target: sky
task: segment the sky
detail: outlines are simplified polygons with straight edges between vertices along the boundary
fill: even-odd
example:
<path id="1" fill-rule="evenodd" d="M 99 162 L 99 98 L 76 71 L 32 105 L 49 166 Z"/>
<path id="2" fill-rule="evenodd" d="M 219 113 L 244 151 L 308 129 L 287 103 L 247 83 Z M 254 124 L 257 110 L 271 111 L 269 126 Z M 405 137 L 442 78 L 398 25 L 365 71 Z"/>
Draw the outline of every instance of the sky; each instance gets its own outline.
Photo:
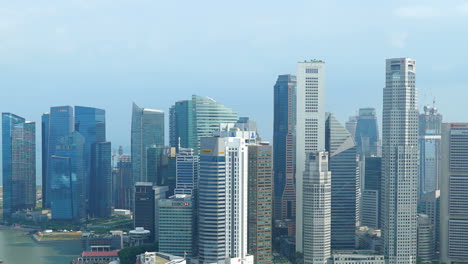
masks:
<path id="1" fill-rule="evenodd" d="M 279 74 L 296 73 L 296 62 L 312 59 L 324 59 L 327 69 L 326 91 L 327 97 L 326 110 L 334 113 L 343 123 L 361 107 L 377 107 L 380 116 L 385 74 L 385 58 L 410 57 L 417 60 L 416 85 L 419 91 L 419 105 L 432 104 L 435 97 L 436 105 L 446 121 L 468 121 L 465 111 L 461 111 L 468 95 L 468 1 L 458 0 L 375 1 L 371 0 L 352 1 L 340 0 L 277 1 L 273 0 L 239 1 L 84 0 L 4 1 L 0 4 L 0 111 L 14 113 L 36 122 L 39 140 L 41 114 L 58 105 L 78 105 L 102 108 L 107 111 L 107 134 L 115 149 L 121 144 L 129 150 L 130 140 L 131 106 L 133 101 L 142 107 L 160 109 L 166 112 L 175 101 L 189 99 L 194 94 L 211 97 L 258 122 L 259 131 L 265 140 L 272 140 L 273 114 L 273 86 Z"/>

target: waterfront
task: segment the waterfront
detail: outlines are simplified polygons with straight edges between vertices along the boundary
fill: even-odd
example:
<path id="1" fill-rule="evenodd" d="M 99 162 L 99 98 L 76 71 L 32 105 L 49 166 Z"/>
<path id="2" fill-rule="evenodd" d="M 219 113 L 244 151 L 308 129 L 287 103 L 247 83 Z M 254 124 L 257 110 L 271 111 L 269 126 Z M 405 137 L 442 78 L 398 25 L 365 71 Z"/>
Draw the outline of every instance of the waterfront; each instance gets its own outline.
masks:
<path id="1" fill-rule="evenodd" d="M 6 229 L 0 229 L 0 260 L 4 260 L 4 264 L 65 264 L 69 264 L 72 259 L 81 253 L 81 248 L 80 241 L 72 241 L 52 243 L 37 243 L 31 238 L 27 232 L 18 230 Z"/>

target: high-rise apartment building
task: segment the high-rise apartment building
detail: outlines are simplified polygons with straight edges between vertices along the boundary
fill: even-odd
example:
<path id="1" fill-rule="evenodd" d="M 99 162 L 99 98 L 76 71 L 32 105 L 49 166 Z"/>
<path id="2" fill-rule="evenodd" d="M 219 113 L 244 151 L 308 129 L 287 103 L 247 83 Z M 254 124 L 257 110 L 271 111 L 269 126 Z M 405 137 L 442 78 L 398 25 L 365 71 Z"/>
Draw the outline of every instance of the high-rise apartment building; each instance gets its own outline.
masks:
<path id="1" fill-rule="evenodd" d="M 58 138 L 55 143 L 56 148 L 53 155 L 50 158 L 48 169 L 49 177 L 48 182 L 50 190 L 49 197 L 52 219 L 57 220 L 80 220 L 86 217 L 85 181 L 85 170 L 84 149 L 85 139 L 80 133 L 75 131 L 65 136 Z"/>
<path id="2" fill-rule="evenodd" d="M 232 109 L 223 105 L 211 98 L 193 95 L 191 100 L 179 101 L 170 109 L 170 141 L 171 147 L 178 147 L 179 139 L 181 147 L 194 149 L 196 155 L 199 153 L 200 141 L 200 137 L 210 137 L 214 131 L 218 131 L 220 123 L 236 123 L 238 119 L 237 113 Z"/>
<path id="3" fill-rule="evenodd" d="M 48 208 L 51 206 L 49 197 L 52 183 L 50 178 L 52 177 L 51 172 L 49 169 L 51 158 L 55 153 L 58 139 L 62 137 L 67 136 L 74 131 L 74 127 L 73 108 L 70 106 L 58 106 L 56 107 L 51 107 L 49 113 L 45 113 L 42 118 L 42 144 L 43 148 L 42 155 L 42 160 L 46 162 L 45 167 L 43 167 L 43 184 L 42 188 L 43 198 L 43 207 Z"/>
<path id="4" fill-rule="evenodd" d="M 272 224 L 273 188 L 272 147 L 267 143 L 261 143 L 257 144 L 249 144 L 248 147 L 248 253 L 254 256 L 254 263 L 259 264 L 263 263 L 267 264 L 272 262 Z"/>
<path id="5" fill-rule="evenodd" d="M 148 150 L 151 146 L 160 147 L 164 147 L 164 112 L 160 110 L 144 108 L 141 108 L 134 103 L 133 106 L 131 130 L 131 147 L 132 165 L 134 182 L 148 182 L 147 167 L 148 167 L 147 160 Z"/>
<path id="6" fill-rule="evenodd" d="M 442 173 L 440 189 L 441 204 L 440 205 L 440 258 L 441 262 L 450 263 L 464 263 L 468 262 L 468 197 L 467 193 L 468 187 L 468 123 L 443 123 L 442 128 L 442 146 L 441 150 L 442 156 Z"/>
<path id="7" fill-rule="evenodd" d="M 307 161 L 306 168 L 304 172 L 304 206 L 303 210 L 304 214 L 304 242 L 303 246 L 304 264 L 327 264 L 331 255 L 331 190 L 332 173 L 328 170 L 329 165 L 328 152 L 318 152 L 316 153 L 310 153 Z"/>
<path id="8" fill-rule="evenodd" d="M 375 108 L 359 108 L 359 116 L 357 116 L 357 122 L 354 136 L 356 144 L 358 147 L 358 154 L 363 157 L 381 156 L 381 145 L 376 112 Z"/>
<path id="9" fill-rule="evenodd" d="M 294 175 L 295 169 L 295 125 L 296 103 L 296 76 L 289 74 L 284 75 L 279 75 L 274 88 L 274 128 L 273 132 L 274 152 L 274 207 L 274 220 L 281 220 L 290 219 L 295 220 L 296 202 L 296 195 Z"/>
<path id="10" fill-rule="evenodd" d="M 296 110 L 296 156 L 295 154 L 296 163 L 296 251 L 301 252 L 303 251 L 303 200 L 303 179 L 306 161 L 309 153 L 314 153 L 325 148 L 325 62 L 317 60 L 299 62 L 297 66 Z"/>
<path id="11" fill-rule="evenodd" d="M 331 113 L 327 113 L 327 117 L 325 127 L 325 148 L 329 154 L 328 161 L 328 169 L 331 173 L 331 248 L 334 250 L 350 250 L 355 248 L 355 235 L 358 205 L 359 200 L 358 193 L 359 186 L 358 181 L 358 176 L 357 149 L 354 140 L 351 135 L 343 125 L 341 125 Z"/>
<path id="12" fill-rule="evenodd" d="M 439 182 L 441 166 L 441 155 L 440 151 L 441 135 L 442 115 L 437 112 L 437 108 L 430 106 L 424 106 L 424 113 L 419 115 L 419 130 L 420 164 L 419 193 L 421 196 L 439 189 Z"/>
<path id="13" fill-rule="evenodd" d="M 196 215 L 194 202 L 192 199 L 191 195 L 181 194 L 177 194 L 167 199 L 162 199 L 158 201 L 159 217 L 159 222 L 156 224 L 159 225 L 159 236 L 158 234 L 159 251 L 170 254 L 179 256 L 194 257 L 196 256 L 196 232 L 195 219 Z"/>
<path id="14" fill-rule="evenodd" d="M 239 137 L 223 137 L 219 135 L 215 137 L 201 137 L 200 164 L 199 187 L 199 259 L 201 263 L 230 263 L 234 262 L 249 264 L 253 263 L 253 256 L 247 254 L 248 184 L 248 149 L 245 138 Z"/>
<path id="15" fill-rule="evenodd" d="M 414 264 L 416 260 L 417 230 L 417 188 L 419 167 L 418 128 L 417 92 L 415 86 L 415 77 L 416 63 L 414 59 L 408 58 L 395 58 L 386 60 L 386 85 L 383 91 L 383 134 L 382 157 L 382 225 L 384 245 L 384 252 L 389 264 Z"/>
<path id="16" fill-rule="evenodd" d="M 35 123 L 27 121 L 22 117 L 9 113 L 2 113 L 2 166 L 3 184 L 3 217 L 7 218 L 17 211 L 27 209 L 34 209 L 36 205 L 36 164 Z"/>

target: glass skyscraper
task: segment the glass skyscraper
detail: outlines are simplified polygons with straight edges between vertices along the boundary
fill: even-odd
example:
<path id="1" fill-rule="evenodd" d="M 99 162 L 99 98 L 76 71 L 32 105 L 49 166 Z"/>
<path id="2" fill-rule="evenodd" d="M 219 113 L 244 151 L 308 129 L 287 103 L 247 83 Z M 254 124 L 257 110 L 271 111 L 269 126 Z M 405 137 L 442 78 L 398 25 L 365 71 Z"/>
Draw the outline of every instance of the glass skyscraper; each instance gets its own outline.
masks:
<path id="1" fill-rule="evenodd" d="M 360 154 L 361 158 L 366 157 L 377 156 L 381 156 L 380 136 L 379 135 L 377 117 L 375 108 L 360 108 L 359 111 L 359 115 L 357 118 L 357 123 L 354 137 L 357 146 L 358 154 Z"/>
<path id="2" fill-rule="evenodd" d="M 187 194 L 193 196 L 195 193 L 195 191 L 198 187 L 199 159 L 199 155 L 194 155 L 193 149 L 184 148 L 180 147 L 176 156 L 176 185 L 175 194 Z"/>
<path id="3" fill-rule="evenodd" d="M 178 101 L 175 105 L 171 107 L 170 128 L 170 143 L 172 147 L 178 147 L 178 142 L 180 137 L 181 147 L 194 149 L 196 155 L 199 153 L 200 139 L 202 137 L 210 137 L 214 131 L 219 130 L 219 125 L 222 123 L 236 123 L 238 119 L 237 113 L 232 109 L 225 106 L 219 103 L 212 98 L 192 95 L 192 100 Z"/>
<path id="4" fill-rule="evenodd" d="M 291 219 L 295 220 L 295 204 L 296 196 L 294 175 L 295 171 L 295 134 L 296 92 L 296 76 L 288 74 L 284 75 L 279 75 L 276 83 L 274 87 L 274 127 L 273 131 L 274 155 L 273 154 L 274 162 L 274 220 L 280 220 Z"/>
<path id="5" fill-rule="evenodd" d="M 365 157 L 365 167 L 364 188 L 362 200 L 362 207 L 361 224 L 373 228 L 380 228 L 381 224 L 381 196 L 381 183 L 382 157 Z"/>
<path id="6" fill-rule="evenodd" d="M 419 140 L 420 156 L 419 189 L 419 195 L 421 196 L 439 189 L 439 182 L 441 166 L 441 155 L 440 151 L 441 137 L 442 115 L 437 112 L 437 108 L 430 106 L 424 106 L 424 113 L 419 114 Z"/>
<path id="7" fill-rule="evenodd" d="M 127 155 L 119 155 L 116 168 L 114 170 L 113 176 L 114 176 L 113 180 L 114 194 L 113 198 L 114 202 L 114 207 L 121 209 L 132 209 L 132 201 L 131 196 L 133 193 L 132 188 L 133 190 L 132 165 L 131 160 L 131 156 Z"/>
<path id="8" fill-rule="evenodd" d="M 92 145 L 91 162 L 90 188 L 89 213 L 92 217 L 100 218 L 98 217 L 110 217 L 112 214 L 112 177 L 111 158 L 112 154 L 110 142 L 97 142 Z"/>
<path id="9" fill-rule="evenodd" d="M 42 138 L 42 144 L 43 148 L 46 147 L 42 153 L 42 160 L 48 162 L 43 170 L 43 189 L 43 207 L 50 208 L 51 204 L 50 196 L 51 188 L 51 179 L 52 175 L 50 169 L 49 171 L 51 158 L 55 153 L 57 149 L 57 143 L 60 137 L 68 136 L 74 129 L 73 108 L 70 106 L 59 106 L 55 107 L 50 107 L 50 113 L 43 114 L 42 121 L 42 129 L 43 133 Z"/>
<path id="10" fill-rule="evenodd" d="M 7 218 L 17 211 L 25 209 L 34 209 L 36 205 L 36 165 L 35 122 L 27 122 L 24 118 L 10 113 L 2 113 L 2 156 L 3 166 L 2 170 L 3 174 L 3 217 Z"/>
<path id="11" fill-rule="evenodd" d="M 85 139 L 79 132 L 73 132 L 68 135 L 58 138 L 56 142 L 56 149 L 50 160 L 48 168 L 50 176 L 49 180 L 50 190 L 49 197 L 52 219 L 63 220 L 77 220 L 84 219 L 86 215 L 85 182 L 85 170 L 84 149 Z"/>
<path id="12" fill-rule="evenodd" d="M 331 173 L 331 248 L 334 250 L 349 250 L 355 248 L 355 234 L 357 213 L 358 193 L 358 189 L 357 152 L 355 143 L 351 135 L 347 129 L 338 122 L 332 114 L 328 113 L 325 125 L 325 147 L 329 154 L 328 169 Z"/>
<path id="13" fill-rule="evenodd" d="M 148 166 L 147 161 L 147 154 L 148 148 L 153 146 L 160 147 L 164 147 L 164 112 L 160 110 L 143 108 L 138 107 L 134 102 L 133 106 L 131 130 L 131 142 L 132 164 L 134 182 L 147 182 L 148 180 L 147 170 Z"/>

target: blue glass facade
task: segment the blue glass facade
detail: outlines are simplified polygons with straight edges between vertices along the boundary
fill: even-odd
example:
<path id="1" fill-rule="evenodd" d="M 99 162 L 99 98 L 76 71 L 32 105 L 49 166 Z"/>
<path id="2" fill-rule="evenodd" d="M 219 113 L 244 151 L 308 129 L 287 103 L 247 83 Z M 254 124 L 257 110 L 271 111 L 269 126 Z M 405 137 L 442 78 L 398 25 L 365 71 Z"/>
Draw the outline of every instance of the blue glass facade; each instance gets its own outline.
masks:
<path id="1" fill-rule="evenodd" d="M 194 116 L 192 112 L 193 104 L 191 100 L 183 100 L 175 103 L 170 109 L 170 147 L 178 147 L 180 138 L 180 147 L 187 148 L 194 147 L 195 145 L 196 138 L 194 138 Z"/>
<path id="2" fill-rule="evenodd" d="M 77 220 L 85 218 L 86 214 L 85 185 L 85 164 L 83 155 L 84 151 L 84 145 L 85 141 L 83 136 L 77 132 L 73 132 L 68 135 L 60 138 L 57 141 L 55 153 L 51 156 L 48 170 L 50 174 L 50 199 L 52 215 L 52 219 L 69 220 Z"/>
<path id="3" fill-rule="evenodd" d="M 24 118 L 18 116 L 10 113 L 2 113 L 2 136 L 3 186 L 3 214 L 6 219 L 14 212 L 25 209 L 31 209 L 35 208 L 36 202 L 36 176 L 35 135 L 35 122 L 26 122 Z"/>
<path id="4" fill-rule="evenodd" d="M 84 146 L 84 153 L 83 153 L 85 165 L 84 171 L 85 175 L 87 209 L 91 215 L 97 213 L 91 209 L 97 207 L 92 203 L 101 203 L 102 201 L 92 199 L 92 179 L 95 180 L 100 177 L 108 177 L 108 175 L 95 175 L 96 171 L 92 170 L 91 166 L 93 163 L 100 168 L 105 168 L 106 171 L 111 169 L 111 163 L 109 159 L 108 164 L 97 164 L 97 160 L 93 160 L 93 157 L 98 157 L 100 153 L 95 153 L 96 149 L 94 144 L 101 142 L 105 142 L 106 140 L 105 110 L 90 107 L 76 106 L 75 109 L 75 131 L 79 132 L 83 136 L 85 141 Z"/>
<path id="5" fill-rule="evenodd" d="M 196 188 L 198 184 L 199 156 L 193 154 L 193 149 L 179 148 L 179 152 L 176 157 L 176 185 L 175 194 L 184 194 L 193 195 Z"/>
<path id="6" fill-rule="evenodd" d="M 48 153 L 48 146 L 49 130 L 49 126 L 50 114 L 45 112 L 42 116 L 41 121 L 41 147 L 42 147 L 41 151 L 42 159 L 41 157 L 42 165 L 41 177 L 42 179 L 42 206 L 43 208 L 47 208 L 46 204 L 48 204 L 46 194 L 47 179 Z"/>
<path id="7" fill-rule="evenodd" d="M 92 145 L 91 166 L 90 188 L 89 211 L 90 215 L 97 218 L 104 217 L 110 217 L 112 213 L 112 177 L 111 160 L 112 154 L 110 142 L 97 142 Z"/>
<path id="8" fill-rule="evenodd" d="M 51 107 L 50 112 L 48 118 L 49 122 L 48 126 L 46 123 L 47 128 L 43 128 L 48 132 L 44 141 L 47 143 L 47 148 L 45 158 L 43 155 L 43 159 L 47 160 L 46 175 L 45 193 L 46 200 L 43 202 L 46 208 L 50 208 L 51 204 L 50 195 L 53 175 L 50 169 L 50 162 L 52 156 L 56 155 L 57 147 L 58 140 L 62 137 L 67 136 L 74 131 L 74 127 L 73 108 L 69 106 L 60 106 L 56 107 Z"/>
<path id="9" fill-rule="evenodd" d="M 355 248 L 355 234 L 357 215 L 357 192 L 358 188 L 357 151 L 356 146 L 349 131 L 337 121 L 332 114 L 328 114 L 325 127 L 326 149 L 330 154 L 329 163 L 329 171 L 331 171 L 331 246 L 332 250 L 350 250 Z"/>
<path id="10" fill-rule="evenodd" d="M 376 111 L 374 108 L 360 108 L 359 111 L 359 115 L 357 118 L 357 123 L 355 135 L 355 141 L 358 148 L 358 153 L 367 157 L 376 156 L 381 156 L 381 146 L 377 120 Z"/>
<path id="11" fill-rule="evenodd" d="M 294 219 L 295 203 L 295 188 L 294 184 L 295 166 L 295 141 L 294 134 L 295 118 L 296 76 L 287 74 L 279 76 L 274 87 L 274 129 L 273 133 L 274 167 L 274 219 Z"/>

